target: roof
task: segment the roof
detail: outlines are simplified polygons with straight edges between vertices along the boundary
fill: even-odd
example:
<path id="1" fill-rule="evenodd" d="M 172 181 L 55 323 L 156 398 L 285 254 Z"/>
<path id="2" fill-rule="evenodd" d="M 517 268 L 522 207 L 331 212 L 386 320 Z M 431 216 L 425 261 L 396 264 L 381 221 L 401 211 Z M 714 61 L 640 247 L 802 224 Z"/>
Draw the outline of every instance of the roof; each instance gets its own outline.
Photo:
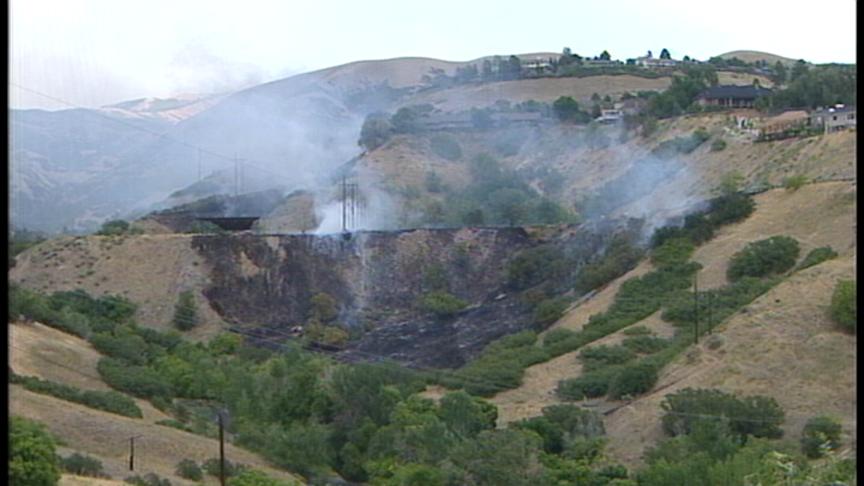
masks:
<path id="1" fill-rule="evenodd" d="M 855 112 L 856 110 L 855 105 L 835 105 L 834 107 L 830 107 L 817 110 L 814 110 L 811 115 L 827 114 L 834 113 L 842 113 Z"/>
<path id="2" fill-rule="evenodd" d="M 710 88 L 702 92 L 699 96 L 701 98 L 715 99 L 722 98 L 753 99 L 770 94 L 772 92 L 770 89 L 749 85 L 718 85 Z"/>

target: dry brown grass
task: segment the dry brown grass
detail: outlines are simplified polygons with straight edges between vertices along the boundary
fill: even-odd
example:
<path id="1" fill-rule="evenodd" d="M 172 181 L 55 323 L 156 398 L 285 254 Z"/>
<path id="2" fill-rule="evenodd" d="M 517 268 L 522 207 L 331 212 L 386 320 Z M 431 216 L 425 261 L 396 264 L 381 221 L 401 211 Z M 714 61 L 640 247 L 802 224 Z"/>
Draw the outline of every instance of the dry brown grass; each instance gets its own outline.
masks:
<path id="1" fill-rule="evenodd" d="M 205 261 L 189 246 L 193 235 L 153 234 L 121 237 L 90 236 L 86 237 L 65 237 L 48 241 L 23 253 L 9 275 L 10 280 L 30 288 L 48 293 L 63 290 L 83 289 L 91 295 L 118 294 L 128 298 L 140 306 L 136 318 L 143 325 L 160 329 L 170 328 L 177 296 L 180 291 L 190 289 L 195 293 L 201 324 L 185 335 L 191 339 L 206 339 L 218 333 L 223 323 L 220 317 L 210 308 L 201 292 L 208 280 Z"/>
<path id="2" fill-rule="evenodd" d="M 663 371 L 655 393 L 644 396 L 611 414 L 606 421 L 610 456 L 629 465 L 639 465 L 645 448 L 664 436 L 659 421 L 661 414 L 660 403 L 666 395 L 688 387 L 699 388 L 711 387 L 742 395 L 760 394 L 775 397 L 788 416 L 784 428 L 787 438 L 797 441 L 805 421 L 814 415 L 829 414 L 840 419 L 844 427 L 846 445 L 856 443 L 856 337 L 838 332 L 828 318 L 826 310 L 836 279 L 853 277 L 853 257 L 848 256 L 812 267 L 793 276 L 755 301 L 718 328 L 716 333 L 724 338 L 724 345 L 713 351 L 704 346 L 705 341 L 680 357 Z"/>
<path id="3" fill-rule="evenodd" d="M 44 423 L 51 433 L 62 440 L 65 449 L 60 451 L 65 455 L 75 450 L 95 457 L 102 462 L 105 470 L 112 478 L 124 478 L 130 475 L 128 468 L 129 437 L 142 436 L 135 443 L 136 462 L 135 473 L 141 475 L 151 472 L 170 479 L 173 484 L 195 484 L 174 475 L 174 469 L 179 461 L 186 458 L 201 462 L 219 455 L 218 440 L 207 438 L 169 427 L 156 425 L 143 420 L 124 417 L 99 411 L 51 397 L 30 392 L 16 385 L 9 387 L 9 415 L 21 416 Z M 258 456 L 227 443 L 224 451 L 228 460 L 249 465 L 274 477 L 286 479 L 293 478 L 289 473 L 272 468 Z M 209 483 L 214 484 L 211 477 Z"/>

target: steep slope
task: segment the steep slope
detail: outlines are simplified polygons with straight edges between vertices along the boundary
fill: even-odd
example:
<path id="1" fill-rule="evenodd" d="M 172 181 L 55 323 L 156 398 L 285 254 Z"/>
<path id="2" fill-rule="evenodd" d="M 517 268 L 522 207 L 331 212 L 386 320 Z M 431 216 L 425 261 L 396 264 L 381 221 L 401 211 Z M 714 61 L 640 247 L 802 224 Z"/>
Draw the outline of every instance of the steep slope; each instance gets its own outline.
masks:
<path id="1" fill-rule="evenodd" d="M 11 385 L 9 389 L 9 415 L 23 416 L 44 423 L 50 432 L 63 441 L 58 452 L 64 456 L 77 452 L 93 456 L 102 462 L 106 473 L 119 480 L 134 474 L 142 475 L 153 472 L 175 484 L 187 485 L 198 484 L 176 476 L 175 468 L 180 459 L 189 458 L 199 463 L 219 455 L 219 442 L 215 440 L 155 423 L 170 418 L 143 400 L 135 399 L 145 416 L 139 420 L 97 410 L 49 396 L 31 392 L 18 385 Z M 111 389 L 99 378 L 95 365 L 101 356 L 88 342 L 38 323 L 14 323 L 9 325 L 10 335 L 10 365 L 16 373 L 68 384 L 84 389 L 103 390 Z M 298 479 L 289 473 L 272 468 L 261 457 L 227 443 L 225 449 L 228 460 L 253 466 L 276 478 Z M 128 471 L 128 443 L 131 436 L 137 436 L 135 448 L 135 473 Z M 78 485 L 85 484 L 103 484 L 87 478 L 64 477 L 60 484 Z M 209 476 L 204 484 L 218 484 L 218 480 Z"/>
<path id="2" fill-rule="evenodd" d="M 711 351 L 704 342 L 687 352 L 664 370 L 655 390 L 616 410 L 614 402 L 595 401 L 593 406 L 612 411 L 605 421 L 610 440 L 609 455 L 629 465 L 639 465 L 645 449 L 661 437 L 659 405 L 665 395 L 687 387 L 716 387 L 728 392 L 769 395 L 776 398 L 789 416 L 785 431 L 796 440 L 807 417 L 821 413 L 833 414 L 841 418 L 854 446 L 855 337 L 838 332 L 829 321 L 825 310 L 837 278 L 852 278 L 856 251 L 855 222 L 855 184 L 848 181 L 809 184 L 794 192 L 777 189 L 756 196 L 756 211 L 745 221 L 724 228 L 710 241 L 698 249 L 693 258 L 704 266 L 699 274 L 700 288 L 714 287 L 725 284 L 725 269 L 730 257 L 749 242 L 777 235 L 792 236 L 801 242 L 802 256 L 815 247 L 830 245 L 840 254 L 839 258 L 795 274 L 744 309 L 714 331 L 725 344 Z M 492 400 L 499 408 L 500 424 L 538 415 L 543 406 L 562 402 L 553 394 L 559 380 L 577 377 L 581 372 L 576 351 L 528 368 L 521 387 L 497 394 Z M 580 329 L 590 316 L 607 308 L 622 282 L 650 270 L 650 264 L 643 263 L 567 313 L 552 328 Z M 672 328 L 655 314 L 632 326 L 643 325 L 661 335 L 671 335 Z M 616 344 L 622 337 L 623 330 L 599 340 L 596 344 Z"/>

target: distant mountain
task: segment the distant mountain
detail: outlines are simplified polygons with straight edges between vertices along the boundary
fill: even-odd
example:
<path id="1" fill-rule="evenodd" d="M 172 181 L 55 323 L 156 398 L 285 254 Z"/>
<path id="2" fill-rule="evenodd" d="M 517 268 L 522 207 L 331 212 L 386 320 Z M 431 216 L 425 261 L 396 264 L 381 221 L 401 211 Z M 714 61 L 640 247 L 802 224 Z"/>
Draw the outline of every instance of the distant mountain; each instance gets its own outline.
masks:
<path id="1" fill-rule="evenodd" d="M 119 103 L 102 107 L 99 111 L 108 115 L 116 115 L 122 117 L 140 119 L 151 119 L 165 121 L 171 123 L 176 123 L 189 118 L 214 105 L 227 95 L 223 94 L 211 95 L 199 95 L 189 94 L 167 99 L 153 98 L 143 98 Z"/>
<path id="2" fill-rule="evenodd" d="M 736 51 L 732 51 L 716 56 L 725 59 L 731 59 L 736 57 L 741 60 L 750 63 L 763 60 L 772 65 L 779 61 L 784 64 L 789 65 L 796 63 L 798 60 L 760 51 L 738 50 Z"/>

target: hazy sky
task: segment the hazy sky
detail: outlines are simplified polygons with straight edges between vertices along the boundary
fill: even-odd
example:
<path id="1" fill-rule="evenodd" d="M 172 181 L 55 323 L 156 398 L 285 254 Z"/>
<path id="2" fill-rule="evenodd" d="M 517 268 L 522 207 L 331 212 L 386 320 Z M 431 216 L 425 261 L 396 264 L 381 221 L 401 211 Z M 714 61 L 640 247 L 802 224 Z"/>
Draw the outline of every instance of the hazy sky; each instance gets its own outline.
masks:
<path id="1" fill-rule="evenodd" d="M 82 106 L 94 107 L 135 98 L 232 90 L 302 72 L 358 60 L 416 56 L 462 61 L 489 55 L 561 50 L 565 46 L 582 55 L 596 55 L 606 48 L 618 60 L 643 55 L 649 48 L 656 54 L 665 46 L 676 59 L 686 55 L 702 60 L 732 50 L 759 50 L 813 62 L 855 62 L 855 0 L 826 0 L 804 3 L 780 1 L 734 0 L 703 2 L 690 0 L 514 1 L 437 0 L 420 2 L 393 0 L 334 1 L 248 0 L 237 2 L 210 0 L 10 0 L 11 82 Z M 54 108 L 67 107 L 10 85 L 10 97 L 13 108 Z"/>

